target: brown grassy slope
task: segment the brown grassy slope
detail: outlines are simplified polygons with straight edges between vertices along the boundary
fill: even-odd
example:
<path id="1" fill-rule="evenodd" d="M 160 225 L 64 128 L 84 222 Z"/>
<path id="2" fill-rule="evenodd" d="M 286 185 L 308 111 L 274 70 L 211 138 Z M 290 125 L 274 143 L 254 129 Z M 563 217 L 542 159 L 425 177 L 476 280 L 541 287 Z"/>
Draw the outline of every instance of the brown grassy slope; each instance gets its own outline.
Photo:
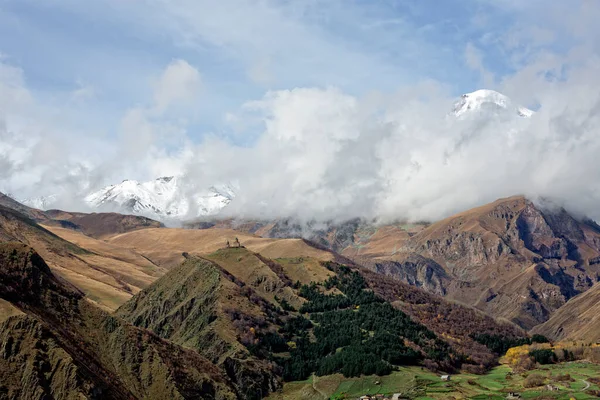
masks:
<path id="1" fill-rule="evenodd" d="M 44 213 L 49 220 L 47 224 L 78 230 L 89 236 L 99 238 L 146 228 L 159 228 L 163 226 L 160 222 L 142 216 L 126 215 L 115 213 L 84 213 L 68 212 L 57 210 L 49 210 Z"/>
<path id="2" fill-rule="evenodd" d="M 6 207 L 6 208 L 14 210 L 24 215 L 33 220 L 37 221 L 46 220 L 47 218 L 43 211 L 26 206 L 22 204 L 8 196 L 0 192 L 0 206 Z"/>
<path id="3" fill-rule="evenodd" d="M 79 232 L 63 228 L 53 227 L 45 227 L 54 234 L 89 251 L 94 254 L 81 256 L 81 258 L 98 267 L 102 267 L 107 272 L 132 286 L 132 290 L 136 292 L 146 287 L 159 277 L 166 273 L 166 269 L 155 264 L 145 257 L 128 248 L 121 247 L 110 243 L 87 236 Z"/>
<path id="4" fill-rule="evenodd" d="M 243 249 L 225 249 L 212 256 L 228 266 L 223 267 L 205 259 L 190 256 L 183 264 L 173 269 L 160 279 L 119 308 L 117 314 L 138 326 L 149 329 L 162 337 L 197 351 L 207 357 L 225 370 L 244 398 L 259 398 L 280 387 L 281 383 L 271 363 L 251 355 L 242 342 L 253 343 L 258 332 L 272 329 L 280 311 L 249 286 L 228 271 L 232 270 L 259 288 L 262 292 L 277 291 L 277 277 L 269 276 L 273 272 L 258 262 L 253 254 Z M 231 258 L 237 260 L 252 272 L 242 273 L 242 269 L 231 265 Z"/>
<path id="5" fill-rule="evenodd" d="M 80 291 L 53 275 L 41 257 L 26 245 L 14 243 L 0 245 L 0 298 L 8 301 L 28 315 L 8 318 L 0 327 L 0 347 L 5 352 L 0 359 L 0 392 L 11 393 L 10 398 L 73 398 L 73 394 L 79 392 L 88 398 L 134 399 L 138 398 L 157 399 L 171 398 L 180 399 L 236 399 L 228 380 L 219 369 L 193 351 L 186 350 L 110 315 L 87 302 Z"/>
<path id="6" fill-rule="evenodd" d="M 286 275 L 294 282 L 300 282 L 300 284 L 309 284 L 312 282 L 320 283 L 325 281 L 336 274 L 334 273 L 323 266 L 322 261 L 311 257 L 286 257 L 284 258 L 277 258 L 274 261 L 281 265 Z"/>
<path id="7" fill-rule="evenodd" d="M 0 299 L 0 322 L 2 322 L 9 318 L 9 317 L 19 315 L 23 315 L 23 314 L 19 309 L 15 307 L 10 303 L 4 300 Z"/>
<path id="8" fill-rule="evenodd" d="M 570 300 L 563 306 L 545 323 L 535 327 L 531 332 L 542 334 L 554 340 L 579 340 L 587 342 L 596 342 L 600 341 L 600 284 L 596 285 L 584 293 L 577 296 Z"/>
<path id="9" fill-rule="evenodd" d="M 244 236 L 232 230 L 204 232 L 188 230 L 150 229 L 137 231 L 115 236 L 125 241 L 117 240 L 106 241 L 92 238 L 79 231 L 53 226 L 41 226 L 25 216 L 11 209 L 4 208 L 0 210 L 0 237 L 4 240 L 18 240 L 35 248 L 45 259 L 54 271 L 84 291 L 89 299 L 107 310 L 114 310 L 140 290 L 146 287 L 167 271 L 166 267 L 170 267 L 181 260 L 183 251 L 209 253 L 223 246 L 228 238 L 232 243 L 236 235 L 251 248 L 271 257 L 288 256 L 313 256 L 322 259 L 333 259 L 331 252 L 318 250 L 299 239 L 281 240 L 257 238 L 251 235 Z M 289 293 L 284 298 L 298 304 Z M 140 251 L 135 251 L 135 246 L 139 246 Z"/>
<path id="10" fill-rule="evenodd" d="M 100 237 L 117 233 L 122 233 L 138 229 L 153 227 L 157 228 L 164 226 L 159 222 L 145 217 L 130 215 L 126 215 L 115 213 L 91 213 L 69 212 L 58 210 L 52 210 L 44 211 L 29 207 L 1 193 L 0 194 L 0 205 L 18 212 L 38 223 L 66 228 L 80 231 L 87 235 L 94 237 Z"/>
<path id="11" fill-rule="evenodd" d="M 169 267 L 177 265 L 183 261 L 182 253 L 187 252 L 193 254 L 209 254 L 223 248 L 228 239 L 232 244 L 236 236 L 241 243 L 250 250 L 269 258 L 309 256 L 321 260 L 330 260 L 334 258 L 331 252 L 314 248 L 301 239 L 268 239 L 228 229 L 191 230 L 187 229 L 145 229 L 114 236 L 108 239 L 108 242 L 116 245 L 133 249 L 137 252 L 146 256 L 158 265 Z"/>
<path id="12" fill-rule="evenodd" d="M 54 271 L 82 289 L 94 302 L 108 310 L 114 310 L 138 291 L 164 272 L 149 261 L 127 249 L 120 250 L 114 246 L 106 245 L 73 231 L 52 227 L 51 229 L 67 238 L 77 241 L 82 245 L 90 245 L 90 250 L 62 238 L 19 212 L 0 206 L 0 239 L 6 240 L 16 240 L 35 248 L 44 258 Z"/>

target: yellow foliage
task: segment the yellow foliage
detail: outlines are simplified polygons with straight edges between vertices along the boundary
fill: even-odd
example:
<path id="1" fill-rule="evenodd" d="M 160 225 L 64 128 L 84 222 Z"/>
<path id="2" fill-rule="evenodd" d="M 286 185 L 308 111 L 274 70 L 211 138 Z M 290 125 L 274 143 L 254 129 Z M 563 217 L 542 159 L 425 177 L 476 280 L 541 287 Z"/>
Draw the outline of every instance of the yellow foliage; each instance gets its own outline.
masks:
<path id="1" fill-rule="evenodd" d="M 524 357 L 528 357 L 530 349 L 530 345 L 523 345 L 521 346 L 513 347 L 508 350 L 505 356 L 505 360 L 509 365 L 513 366 L 517 365 L 520 360 Z"/>
<path id="2" fill-rule="evenodd" d="M 296 342 L 292 341 L 288 341 L 290 342 L 287 342 L 288 347 L 291 349 L 296 349 Z"/>

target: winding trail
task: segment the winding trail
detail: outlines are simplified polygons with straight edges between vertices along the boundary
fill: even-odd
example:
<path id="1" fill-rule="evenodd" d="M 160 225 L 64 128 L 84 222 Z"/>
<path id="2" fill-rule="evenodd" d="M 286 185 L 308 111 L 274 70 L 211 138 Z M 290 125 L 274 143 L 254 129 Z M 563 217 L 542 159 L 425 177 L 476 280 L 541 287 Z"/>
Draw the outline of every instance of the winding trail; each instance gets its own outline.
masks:
<path id="1" fill-rule="evenodd" d="M 586 387 L 585 387 L 581 390 L 582 392 L 587 390 L 591 385 L 591 383 L 585 380 L 582 380 L 582 383 L 583 381 L 586 385 Z"/>

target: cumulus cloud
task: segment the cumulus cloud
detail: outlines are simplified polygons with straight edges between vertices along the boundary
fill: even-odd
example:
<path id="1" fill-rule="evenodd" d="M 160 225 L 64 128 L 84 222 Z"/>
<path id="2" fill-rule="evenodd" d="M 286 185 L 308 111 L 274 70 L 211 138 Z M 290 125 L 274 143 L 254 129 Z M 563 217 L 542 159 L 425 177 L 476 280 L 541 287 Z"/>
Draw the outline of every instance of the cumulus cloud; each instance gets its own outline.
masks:
<path id="1" fill-rule="evenodd" d="M 154 94 L 155 109 L 159 114 L 164 112 L 168 107 L 181 101 L 188 101 L 192 99 L 197 95 L 201 85 L 201 79 L 198 70 L 184 60 L 178 59 L 172 61 L 163 72 L 155 87 Z"/>

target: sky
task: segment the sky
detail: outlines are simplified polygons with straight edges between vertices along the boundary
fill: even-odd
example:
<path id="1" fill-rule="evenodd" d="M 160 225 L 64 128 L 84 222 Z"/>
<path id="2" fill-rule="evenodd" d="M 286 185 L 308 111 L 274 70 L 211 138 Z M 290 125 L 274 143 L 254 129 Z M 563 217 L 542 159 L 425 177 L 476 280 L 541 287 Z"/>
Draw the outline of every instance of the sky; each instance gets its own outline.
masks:
<path id="1" fill-rule="evenodd" d="M 184 175 L 188 192 L 217 183 L 236 181 L 240 191 L 229 212 L 246 215 L 326 217 L 381 216 L 386 218 L 433 219 L 500 197 L 516 194 L 550 197 L 580 213 L 600 217 L 595 207 L 600 196 L 600 173 L 594 167 L 600 141 L 597 137 L 599 28 L 600 3 L 592 0 L 372 0 L 225 0 L 221 1 L 185 0 L 0 0 L 0 190 L 21 198 L 57 195 L 63 208 L 81 208 L 82 194 L 125 179 L 147 180 L 166 175 Z M 517 103 L 538 111 L 528 124 L 496 118 L 456 123 L 445 118 L 459 96 L 483 88 L 499 90 Z"/>

